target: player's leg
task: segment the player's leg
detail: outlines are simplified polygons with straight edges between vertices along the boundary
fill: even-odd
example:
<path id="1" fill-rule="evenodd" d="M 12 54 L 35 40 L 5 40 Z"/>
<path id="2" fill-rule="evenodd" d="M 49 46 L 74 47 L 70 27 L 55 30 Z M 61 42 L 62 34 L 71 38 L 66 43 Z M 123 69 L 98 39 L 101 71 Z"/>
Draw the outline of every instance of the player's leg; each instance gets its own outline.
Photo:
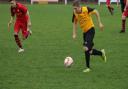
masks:
<path id="1" fill-rule="evenodd" d="M 93 44 L 93 40 L 95 32 L 94 28 L 91 28 L 88 32 L 84 33 L 83 38 L 84 36 L 84 48 L 85 52 L 86 64 L 87 69 L 83 70 L 83 72 L 89 72 L 90 70 L 90 51 L 92 50 Z"/>
<path id="2" fill-rule="evenodd" d="M 122 28 L 120 32 L 120 33 L 124 33 L 125 31 L 125 24 L 126 20 L 124 15 L 124 11 L 125 5 L 123 0 L 120 0 L 121 7 L 122 15 L 122 27 L 121 25 Z"/>
<path id="3" fill-rule="evenodd" d="M 90 72 L 90 57 L 89 48 L 85 46 L 84 47 L 85 51 L 85 55 L 86 65 L 87 68 L 82 71 L 84 72 Z"/>
<path id="4" fill-rule="evenodd" d="M 101 56 L 104 61 L 106 62 L 107 59 L 106 58 L 105 50 L 103 48 L 102 50 L 92 49 L 93 50 L 89 53 L 92 55 L 99 56 Z"/>
<path id="5" fill-rule="evenodd" d="M 101 52 L 102 52 L 102 56 L 101 56 L 104 61 L 106 62 L 107 61 L 106 54 L 104 49 L 102 49 Z"/>
<path id="6" fill-rule="evenodd" d="M 128 9 L 127 7 L 126 12 L 125 10 L 122 14 L 122 28 L 120 32 L 120 33 L 124 33 L 125 31 L 126 19 L 126 18 L 128 15 Z"/>
<path id="7" fill-rule="evenodd" d="M 27 39 L 29 35 L 29 31 L 25 30 L 22 30 L 22 34 L 23 40 Z"/>
<path id="8" fill-rule="evenodd" d="M 84 49 L 85 56 L 86 66 L 87 67 L 84 71 L 83 69 L 83 72 L 89 72 L 90 70 L 90 59 L 89 48 L 87 46 L 87 40 L 86 42 L 87 34 L 89 33 L 83 33 L 83 37 L 84 41 L 83 45 Z"/>
<path id="9" fill-rule="evenodd" d="M 27 22 L 25 20 L 25 22 L 21 24 L 22 35 L 24 40 L 27 39 L 30 34 L 29 30 L 28 29 Z"/>
<path id="10" fill-rule="evenodd" d="M 117 0 L 117 7 L 119 7 L 119 0 Z"/>
<path id="11" fill-rule="evenodd" d="M 111 6 L 107 6 L 108 9 L 112 16 L 114 13 L 114 8 Z"/>
<path id="12" fill-rule="evenodd" d="M 92 55 L 95 55 L 102 56 L 102 52 L 101 51 L 96 49 L 91 49 L 93 50 L 89 53 Z"/>
<path id="13" fill-rule="evenodd" d="M 114 9 L 110 4 L 110 0 L 106 0 L 106 5 L 108 9 L 111 14 L 112 16 L 113 14 Z"/>
<path id="14" fill-rule="evenodd" d="M 104 49 L 102 50 L 93 49 L 94 44 L 93 41 L 95 34 L 95 29 L 93 28 L 91 28 L 89 36 L 87 36 L 87 38 L 88 42 L 87 40 L 88 44 L 87 43 L 88 46 L 86 47 L 90 48 L 89 53 L 90 55 L 94 55 L 101 56 L 104 60 L 106 62 L 105 50 Z"/>
<path id="15" fill-rule="evenodd" d="M 15 25 L 14 26 L 14 35 L 15 41 L 17 45 L 19 48 L 18 52 L 23 52 L 25 50 L 23 48 L 20 40 L 18 34 L 20 30 L 20 23 L 16 21 Z"/>
<path id="16" fill-rule="evenodd" d="M 122 16 L 122 28 L 120 32 L 120 33 L 124 33 L 125 31 L 126 18 L 126 17 L 123 13 Z"/>
<path id="17" fill-rule="evenodd" d="M 92 49 L 92 51 L 90 51 L 91 56 L 92 55 L 101 56 L 104 61 L 106 62 L 107 59 L 106 58 L 105 50 L 103 48 L 102 50 Z"/>
<path id="18" fill-rule="evenodd" d="M 122 14 L 124 11 L 124 9 L 125 5 L 123 0 L 120 0 L 121 8 Z"/>
<path id="19" fill-rule="evenodd" d="M 87 44 L 90 49 L 89 52 L 90 55 L 101 56 L 104 61 L 106 62 L 106 58 L 105 51 L 104 49 L 100 50 L 95 49 L 93 48 L 94 44 L 93 41 L 95 33 L 95 29 L 93 28 L 92 27 L 90 34 L 87 38 L 88 42 L 88 44 Z"/>
<path id="20" fill-rule="evenodd" d="M 110 0 L 106 0 L 106 5 L 109 6 L 110 4 Z"/>

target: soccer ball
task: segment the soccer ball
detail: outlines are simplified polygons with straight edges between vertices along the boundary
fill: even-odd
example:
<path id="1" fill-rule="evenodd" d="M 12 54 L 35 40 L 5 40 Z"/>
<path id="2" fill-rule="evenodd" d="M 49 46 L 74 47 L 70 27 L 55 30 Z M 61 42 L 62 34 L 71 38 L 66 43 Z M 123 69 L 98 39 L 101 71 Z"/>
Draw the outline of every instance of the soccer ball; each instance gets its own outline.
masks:
<path id="1" fill-rule="evenodd" d="M 64 61 L 64 66 L 67 67 L 71 67 L 71 66 L 73 63 L 73 59 L 70 57 L 66 57 Z"/>

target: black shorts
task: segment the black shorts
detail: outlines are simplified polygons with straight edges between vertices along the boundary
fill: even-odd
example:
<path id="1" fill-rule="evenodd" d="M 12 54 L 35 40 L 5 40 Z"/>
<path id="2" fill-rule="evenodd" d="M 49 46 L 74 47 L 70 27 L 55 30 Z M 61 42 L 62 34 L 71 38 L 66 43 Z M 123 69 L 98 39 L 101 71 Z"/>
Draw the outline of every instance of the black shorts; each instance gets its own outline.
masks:
<path id="1" fill-rule="evenodd" d="M 123 0 L 120 0 L 121 8 L 122 14 L 124 12 L 125 4 Z"/>
<path id="2" fill-rule="evenodd" d="M 83 33 L 83 39 L 84 41 L 83 46 L 89 47 L 88 48 L 90 51 L 94 45 L 93 40 L 94 39 L 95 31 L 94 27 L 93 27 L 85 33 Z"/>

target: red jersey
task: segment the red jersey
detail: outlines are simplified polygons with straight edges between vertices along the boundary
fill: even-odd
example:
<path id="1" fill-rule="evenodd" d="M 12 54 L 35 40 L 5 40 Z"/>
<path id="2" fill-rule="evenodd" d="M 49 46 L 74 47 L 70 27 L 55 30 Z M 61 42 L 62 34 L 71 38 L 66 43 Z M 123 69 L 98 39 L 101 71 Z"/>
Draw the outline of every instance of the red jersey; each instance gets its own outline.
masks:
<path id="1" fill-rule="evenodd" d="M 26 12 L 27 14 L 27 8 L 25 6 L 20 3 L 16 3 L 16 7 L 11 7 L 11 16 L 15 16 L 16 14 L 16 18 L 17 20 L 21 20 L 26 19 L 27 16 Z"/>

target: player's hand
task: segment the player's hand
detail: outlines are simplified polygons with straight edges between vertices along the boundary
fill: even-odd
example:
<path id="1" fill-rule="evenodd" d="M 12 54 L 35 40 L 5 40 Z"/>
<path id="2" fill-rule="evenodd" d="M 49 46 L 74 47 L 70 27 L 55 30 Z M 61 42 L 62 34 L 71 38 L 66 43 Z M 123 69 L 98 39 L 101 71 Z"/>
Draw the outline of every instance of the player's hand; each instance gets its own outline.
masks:
<path id="1" fill-rule="evenodd" d="M 104 26 L 101 22 L 99 25 L 100 30 L 104 31 L 103 30 Z"/>
<path id="2" fill-rule="evenodd" d="M 31 36 L 32 32 L 30 29 L 31 27 L 31 21 L 29 21 L 27 25 L 27 31 L 31 32 L 30 33 Z"/>
<path id="3" fill-rule="evenodd" d="M 9 22 L 8 25 L 8 30 L 10 30 L 10 25 L 11 27 L 12 22 Z"/>
<path id="4" fill-rule="evenodd" d="M 127 7 L 126 8 L 125 6 L 124 11 L 126 11 Z"/>

